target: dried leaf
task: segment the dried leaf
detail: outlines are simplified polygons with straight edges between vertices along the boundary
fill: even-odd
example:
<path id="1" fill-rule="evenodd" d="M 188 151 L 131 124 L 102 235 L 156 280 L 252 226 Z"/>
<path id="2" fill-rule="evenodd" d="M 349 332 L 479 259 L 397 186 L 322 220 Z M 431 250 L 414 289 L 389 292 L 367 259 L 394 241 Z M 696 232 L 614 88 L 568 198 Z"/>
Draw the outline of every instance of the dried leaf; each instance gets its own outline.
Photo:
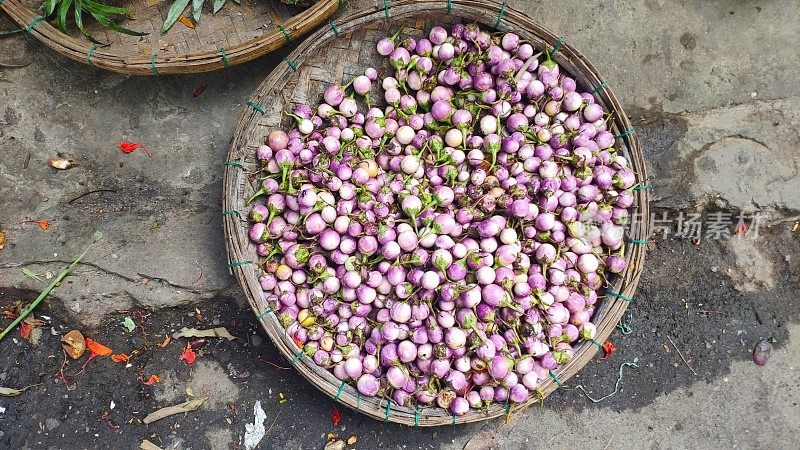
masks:
<path id="1" fill-rule="evenodd" d="M 76 360 L 82 356 L 86 350 L 86 342 L 84 337 L 79 330 L 72 330 L 61 337 L 62 346 L 67 354 L 73 359 Z"/>
<path id="2" fill-rule="evenodd" d="M 59 170 L 66 170 L 76 166 L 74 160 L 65 159 L 59 158 L 48 158 L 48 164 L 52 167 Z"/>
<path id="3" fill-rule="evenodd" d="M 114 362 L 128 362 L 130 358 L 129 356 L 123 353 L 119 354 L 115 354 L 111 355 L 111 360 Z"/>
<path id="4" fill-rule="evenodd" d="M 145 381 L 140 375 L 139 380 L 145 385 L 152 385 L 156 383 L 160 382 L 160 378 L 156 375 L 152 374 L 149 379 Z"/>
<path id="5" fill-rule="evenodd" d="M 43 231 L 46 231 L 50 226 L 50 225 L 49 221 L 45 220 L 39 220 L 35 221 Z"/>
<path id="6" fill-rule="evenodd" d="M 192 21 L 192 20 L 182 15 L 180 15 L 178 20 L 184 25 L 190 29 L 194 29 L 195 25 Z"/>
<path id="7" fill-rule="evenodd" d="M 173 415 L 193 411 L 199 408 L 209 397 L 203 397 L 201 398 L 193 399 L 183 403 L 163 408 L 149 414 L 143 419 L 144 424 L 148 424 Z"/>
<path id="8" fill-rule="evenodd" d="M 341 415 L 340 412 L 336 406 L 334 406 L 331 413 L 332 424 L 334 428 L 335 427 L 339 424 L 341 419 Z"/>
<path id="9" fill-rule="evenodd" d="M 34 327 L 30 323 L 26 321 L 27 322 L 23 322 L 20 326 L 20 334 L 23 339 L 28 340 L 30 339 L 31 332 L 32 332 Z"/>
<path id="10" fill-rule="evenodd" d="M 138 149 L 142 149 L 145 153 L 149 157 L 153 156 L 151 152 L 143 145 L 139 143 L 133 142 L 129 142 L 125 141 L 119 143 L 119 147 L 124 153 L 129 154 L 133 152 Z"/>
<path id="11" fill-rule="evenodd" d="M 355 435 L 351 435 L 346 441 L 347 445 L 353 445 L 357 442 L 357 438 Z"/>
<path id="12" fill-rule="evenodd" d="M 123 321 L 122 323 L 128 332 L 132 332 L 135 330 L 136 326 L 133 320 L 130 316 L 126 316 Z"/>
<path id="13" fill-rule="evenodd" d="M 225 327 L 219 327 L 211 329 L 199 330 L 197 329 L 184 327 L 178 332 L 173 334 L 173 338 L 190 337 L 216 337 L 231 340 L 235 339 L 235 337 L 229 333 Z"/>
<path id="14" fill-rule="evenodd" d="M 2 250 L 5 246 L 7 242 L 7 238 L 5 233 L 0 231 L 0 250 Z"/>
<path id="15" fill-rule="evenodd" d="M 142 450 L 164 450 L 159 447 L 148 440 L 145 439 L 142 443 L 141 443 L 139 448 Z"/>
<path id="16" fill-rule="evenodd" d="M 172 340 L 170 336 L 166 335 L 164 341 L 156 345 L 160 348 L 165 348 L 171 341 Z"/>
<path id="17" fill-rule="evenodd" d="M 109 356 L 113 353 L 111 349 L 95 341 L 90 338 L 86 338 L 86 347 L 94 354 L 98 356 Z"/>
<path id="18" fill-rule="evenodd" d="M 0 396 L 13 397 L 20 395 L 25 389 L 21 390 L 16 389 L 12 388 L 0 387 Z"/>
<path id="19" fill-rule="evenodd" d="M 191 365 L 196 359 L 196 355 L 194 351 L 188 343 L 186 347 L 183 351 L 181 355 L 181 359 L 185 361 L 187 365 Z"/>

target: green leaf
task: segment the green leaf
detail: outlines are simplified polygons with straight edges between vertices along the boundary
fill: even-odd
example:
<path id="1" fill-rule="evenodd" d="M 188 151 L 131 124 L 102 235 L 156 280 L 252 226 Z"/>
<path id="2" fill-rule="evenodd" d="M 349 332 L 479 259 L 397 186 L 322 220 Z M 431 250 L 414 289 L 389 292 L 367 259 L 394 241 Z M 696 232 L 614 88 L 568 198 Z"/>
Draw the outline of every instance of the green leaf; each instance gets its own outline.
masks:
<path id="1" fill-rule="evenodd" d="M 43 5 L 43 15 L 46 17 L 50 17 L 53 13 L 58 3 L 58 0 L 45 0 L 45 1 Z"/>
<path id="2" fill-rule="evenodd" d="M 144 33 L 135 31 L 122 27 L 115 23 L 111 21 L 105 16 L 92 11 L 89 13 L 102 25 L 115 31 L 125 34 L 135 36 L 144 36 L 149 33 Z"/>
<path id="3" fill-rule="evenodd" d="M 213 13 L 215 14 L 223 7 L 226 2 L 226 0 L 215 0 L 213 6 Z"/>
<path id="4" fill-rule="evenodd" d="M 162 32 L 165 32 L 169 30 L 173 24 L 177 21 L 179 17 L 188 5 L 190 0 L 175 0 L 170 9 L 169 10 L 168 15 L 162 27 Z"/>
<path id="5" fill-rule="evenodd" d="M 192 16 L 195 23 L 199 22 L 201 16 L 203 3 L 204 3 L 204 0 L 192 0 L 193 8 L 193 16 Z"/>
<path id="6" fill-rule="evenodd" d="M 126 316 L 123 321 L 122 323 L 128 332 L 132 332 L 135 330 L 136 326 L 131 317 L 130 316 Z"/>
<path id="7" fill-rule="evenodd" d="M 58 15 L 58 25 L 61 31 L 66 34 L 67 33 L 66 26 L 66 17 L 70 7 L 72 4 L 72 0 L 63 0 L 60 4 Z"/>
<path id="8" fill-rule="evenodd" d="M 82 22 L 83 14 L 82 6 L 79 2 L 75 4 L 74 15 L 75 23 L 77 27 L 84 35 L 87 39 L 96 44 L 102 44 L 98 40 L 93 37 L 93 35 L 84 29 L 83 20 Z"/>
<path id="9" fill-rule="evenodd" d="M 130 16 L 130 9 L 126 8 L 114 7 L 99 3 L 95 2 L 92 0 L 79 0 L 87 11 L 92 11 L 96 12 L 101 13 L 106 16 L 113 15 Z"/>

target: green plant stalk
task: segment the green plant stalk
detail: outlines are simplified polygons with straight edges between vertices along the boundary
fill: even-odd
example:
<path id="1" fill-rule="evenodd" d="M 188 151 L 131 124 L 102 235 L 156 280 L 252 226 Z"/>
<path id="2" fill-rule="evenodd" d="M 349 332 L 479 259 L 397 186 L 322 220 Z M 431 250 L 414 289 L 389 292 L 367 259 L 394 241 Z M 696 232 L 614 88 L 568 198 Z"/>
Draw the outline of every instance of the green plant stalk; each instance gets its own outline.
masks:
<path id="1" fill-rule="evenodd" d="M 37 305 L 42 302 L 56 286 L 60 282 L 65 278 L 82 259 L 91 247 L 91 243 L 82 254 L 76 259 L 51 282 L 27 308 L 20 314 L 18 318 L 9 325 L 0 335 L 0 341 L 21 322 L 35 309 Z"/>

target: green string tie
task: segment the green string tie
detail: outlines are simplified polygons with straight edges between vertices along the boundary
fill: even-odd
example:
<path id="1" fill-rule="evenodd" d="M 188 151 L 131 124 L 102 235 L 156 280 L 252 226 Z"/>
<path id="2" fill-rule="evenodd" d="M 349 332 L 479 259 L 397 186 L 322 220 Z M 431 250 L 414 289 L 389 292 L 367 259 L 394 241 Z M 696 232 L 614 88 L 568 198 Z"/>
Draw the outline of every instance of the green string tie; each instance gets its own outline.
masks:
<path id="1" fill-rule="evenodd" d="M 291 364 L 293 365 L 299 360 L 303 353 L 302 349 L 295 354 L 293 359 L 291 360 Z"/>
<path id="2" fill-rule="evenodd" d="M 419 426 L 419 411 L 417 406 L 415 404 L 414 419 L 414 426 L 417 427 Z"/>
<path id="3" fill-rule="evenodd" d="M 266 315 L 273 312 L 274 311 L 270 308 L 267 308 L 265 311 L 258 315 L 257 314 L 257 319 L 259 320 L 263 319 Z"/>
<path id="4" fill-rule="evenodd" d="M 360 405 L 361 395 L 359 391 L 357 391 L 357 403 L 356 408 L 358 412 L 360 409 Z"/>
<path id="5" fill-rule="evenodd" d="M 390 17 L 389 10 L 389 0 L 384 0 L 384 6 L 385 20 L 388 21 Z"/>
<path id="6" fill-rule="evenodd" d="M 497 19 L 495 23 L 494 28 L 498 29 L 501 22 L 505 12 L 506 6 L 505 2 L 502 2 L 500 8 L 499 13 Z"/>
<path id="7" fill-rule="evenodd" d="M 596 94 L 597 93 L 608 85 L 607 84 L 605 81 L 603 81 L 591 91 L 592 94 Z"/>
<path id="8" fill-rule="evenodd" d="M 221 212 L 223 216 L 232 215 L 237 215 L 240 219 L 242 218 L 239 212 L 235 210 L 231 209 Z"/>
<path id="9" fill-rule="evenodd" d="M 557 375 L 551 370 L 549 370 L 549 374 L 554 381 L 556 382 L 559 387 L 563 387 L 563 385 L 561 381 Z"/>
<path id="10" fill-rule="evenodd" d="M 622 138 L 630 135 L 635 134 L 635 129 L 632 127 L 615 136 L 617 138 Z"/>
<path id="11" fill-rule="evenodd" d="M 629 302 L 632 301 L 632 298 L 611 290 L 606 290 L 606 294 L 615 297 L 620 298 L 624 300 Z"/>
<path id="12" fill-rule="evenodd" d="M 634 187 L 633 186 L 632 190 L 635 191 L 651 189 L 651 186 L 647 185 L 639 185 Z"/>
<path id="13" fill-rule="evenodd" d="M 621 319 L 619 323 L 617 324 L 616 328 L 619 329 L 622 335 L 628 335 L 632 333 L 632 328 L 630 324 L 626 323 Z"/>
<path id="14" fill-rule="evenodd" d="M 454 414 L 452 414 L 452 425 L 456 425 L 456 415 Z"/>
<path id="15" fill-rule="evenodd" d="M 256 111 L 262 114 L 263 115 L 266 113 L 264 109 L 259 105 L 256 103 L 252 101 L 247 101 L 246 104 Z"/>
<path id="16" fill-rule="evenodd" d="M 388 421 L 391 413 L 391 400 L 387 399 L 387 403 L 385 415 L 385 420 L 383 421 Z"/>
<path id="17" fill-rule="evenodd" d="M 644 245 L 648 244 L 648 241 L 646 240 L 634 239 L 624 239 L 624 242 L 629 243 Z"/>
<path id="18" fill-rule="evenodd" d="M 220 48 L 220 52 L 223 62 L 224 68 L 229 68 L 229 63 L 228 61 L 226 52 L 224 48 Z"/>
<path id="19" fill-rule="evenodd" d="M 278 27 L 279 29 L 283 34 L 286 42 L 289 43 L 291 40 L 291 36 L 283 25 L 279 24 Z"/>
<path id="20" fill-rule="evenodd" d="M 288 65 L 290 67 L 292 71 L 296 71 L 297 70 L 297 66 L 294 61 L 287 57 L 284 57 L 283 59 Z"/>
<path id="21" fill-rule="evenodd" d="M 563 37 L 559 37 L 558 41 L 556 43 L 552 49 L 551 48 L 550 55 L 551 57 L 555 55 L 558 51 L 564 42 L 564 38 Z"/>
<path id="22" fill-rule="evenodd" d="M 151 58 L 151 69 L 153 73 L 157 76 L 159 75 L 159 72 L 156 65 L 156 56 L 154 53 Z"/>
<path id="23" fill-rule="evenodd" d="M 97 48 L 97 45 L 94 45 L 88 50 L 86 58 L 88 63 L 89 64 L 93 67 L 96 67 L 93 62 L 91 58 L 92 54 L 94 53 Z"/>
<path id="24" fill-rule="evenodd" d="M 330 26 L 336 37 L 339 37 L 340 35 L 339 29 L 338 28 L 333 20 L 334 19 L 329 19 L 329 22 Z"/>
<path id="25" fill-rule="evenodd" d="M 505 406 L 505 413 L 508 415 L 510 412 L 511 407 L 509 403 L 506 403 Z"/>
<path id="26" fill-rule="evenodd" d="M 345 386 L 345 382 L 343 380 L 339 388 L 338 389 L 337 393 L 334 398 L 335 401 L 338 401 L 341 394 L 342 393 Z"/>
<path id="27" fill-rule="evenodd" d="M 30 23 L 27 28 L 27 32 L 32 35 L 32 31 L 35 25 L 44 20 L 45 20 L 45 17 L 40 16 L 35 18 L 30 22 Z"/>
<path id="28" fill-rule="evenodd" d="M 446 10 L 449 15 L 452 11 L 452 0 L 447 0 L 447 3 Z"/>
<path id="29" fill-rule="evenodd" d="M 592 338 L 588 340 L 599 348 L 598 349 L 602 351 L 603 349 L 601 344 L 596 340 Z"/>
<path id="30" fill-rule="evenodd" d="M 244 166 L 240 163 L 236 161 L 227 161 L 223 164 L 227 166 L 236 167 L 242 169 L 244 169 Z"/>
<path id="31" fill-rule="evenodd" d="M 234 268 L 249 264 L 253 264 L 253 261 L 249 260 L 246 260 L 242 261 L 238 261 L 232 262 L 227 266 L 230 268 Z"/>
<path id="32" fill-rule="evenodd" d="M 344 0 L 339 0 L 338 3 L 338 8 L 341 8 L 343 6 L 344 2 Z"/>

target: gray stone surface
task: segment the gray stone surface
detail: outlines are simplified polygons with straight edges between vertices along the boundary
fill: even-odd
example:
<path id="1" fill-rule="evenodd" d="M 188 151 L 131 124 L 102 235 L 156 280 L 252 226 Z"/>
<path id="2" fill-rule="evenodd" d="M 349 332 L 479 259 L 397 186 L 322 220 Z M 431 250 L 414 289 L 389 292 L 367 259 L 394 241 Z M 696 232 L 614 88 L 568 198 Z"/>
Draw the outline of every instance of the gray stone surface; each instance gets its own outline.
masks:
<path id="1" fill-rule="evenodd" d="M 769 232 L 751 242 L 708 243 L 696 248 L 670 240 L 660 242 L 640 294 L 639 302 L 662 302 L 647 318 L 653 323 L 655 315 L 682 317 L 684 305 L 699 310 L 727 295 L 730 316 L 712 324 L 700 323 L 709 338 L 706 349 L 690 348 L 697 362 L 712 360 L 712 369 L 698 377 L 659 373 L 596 406 L 577 402 L 577 394 L 562 394 L 544 409 L 529 409 L 506 425 L 468 426 L 456 432 L 412 432 L 394 426 L 382 434 L 380 424 L 365 420 L 356 424 L 371 433 L 370 445 L 461 448 L 469 441 L 474 448 L 563 447 L 568 442 L 590 448 L 734 447 L 793 448 L 800 446 L 798 395 L 800 347 L 796 290 L 782 288 L 798 280 L 797 233 L 788 232 L 800 211 L 800 11 L 799 1 L 747 2 L 644 1 L 610 0 L 537 2 L 518 0 L 508 3 L 538 19 L 589 58 L 607 80 L 636 125 L 649 165 L 655 206 L 661 212 L 722 210 L 734 215 L 741 210 L 767 212 Z M 223 298 L 244 296 L 226 270 L 220 206 L 222 163 L 244 101 L 285 52 L 216 73 L 180 77 L 138 78 L 103 72 L 69 61 L 23 35 L 0 38 L 0 61 L 31 62 L 26 68 L 0 70 L 0 224 L 10 243 L 0 253 L 0 288 L 42 289 L 41 284 L 21 274 L 21 268 L 53 275 L 88 246 L 96 229 L 106 236 L 47 301 L 80 326 L 97 327 L 114 314 L 137 306 L 153 310 L 175 306 L 189 310 Z M 235 398 L 244 397 L 237 386 L 244 381 L 230 378 L 219 365 L 197 365 L 190 381 L 170 375 L 156 392 L 159 406 L 182 400 L 188 385 L 196 391 L 212 382 Z M 742 345 L 718 350 L 711 342 L 736 329 L 756 329 L 764 338 L 785 333 L 786 319 L 794 323 L 766 368 L 754 367 L 747 354 L 758 336 L 742 334 Z M 297 410 L 286 420 L 301 426 L 308 421 L 316 440 L 301 438 L 290 429 L 272 438 L 270 446 L 321 447 L 328 406 L 318 407 L 314 417 Z M 681 361 L 650 340 L 649 329 L 617 341 L 637 348 L 637 357 L 658 363 L 669 357 L 669 369 L 687 371 Z M 238 440 L 227 427 L 219 431 L 169 437 L 186 447 L 225 447 Z M 766 320 L 760 295 L 768 295 L 778 307 L 792 308 L 787 318 Z M 141 142 L 153 151 L 151 159 L 139 151 L 124 155 L 116 146 L 122 140 Z M 74 158 L 78 167 L 60 173 L 47 166 L 48 157 Z M 258 394 L 248 392 L 242 411 L 251 411 Z M 615 367 L 605 365 L 613 373 L 602 379 L 605 393 L 613 384 Z M 43 231 L 26 219 L 50 220 L 50 229 Z M 208 97 L 192 98 L 192 91 L 206 83 Z M 677 334 L 684 325 L 676 320 L 666 330 Z M 348 2 L 350 12 L 373 2 Z M 739 310 L 755 310 L 755 318 L 736 316 Z M 689 289 L 678 297 L 670 283 Z M 226 409 L 223 400 L 207 408 Z M 37 448 L 41 434 L 27 445 Z M 290 375 L 289 383 L 305 383 Z"/>

